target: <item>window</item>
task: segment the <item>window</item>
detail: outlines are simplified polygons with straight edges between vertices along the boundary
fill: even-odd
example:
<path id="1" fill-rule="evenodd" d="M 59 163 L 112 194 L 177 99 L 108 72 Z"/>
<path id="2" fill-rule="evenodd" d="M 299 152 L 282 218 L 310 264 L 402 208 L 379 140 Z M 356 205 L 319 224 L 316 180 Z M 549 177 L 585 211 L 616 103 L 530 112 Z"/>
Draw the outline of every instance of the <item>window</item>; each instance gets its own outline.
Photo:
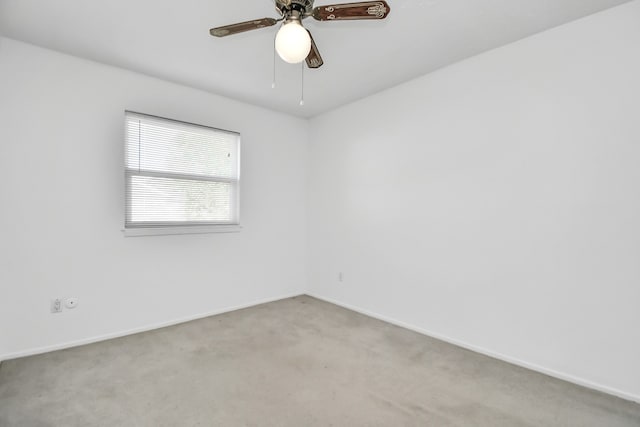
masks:
<path id="1" fill-rule="evenodd" d="M 197 226 L 199 230 L 213 230 L 218 226 L 239 225 L 238 201 L 239 197 L 239 153 L 240 137 L 238 133 L 126 111 L 125 163 L 126 201 L 125 230 L 140 229 L 180 228 L 185 233 Z"/>

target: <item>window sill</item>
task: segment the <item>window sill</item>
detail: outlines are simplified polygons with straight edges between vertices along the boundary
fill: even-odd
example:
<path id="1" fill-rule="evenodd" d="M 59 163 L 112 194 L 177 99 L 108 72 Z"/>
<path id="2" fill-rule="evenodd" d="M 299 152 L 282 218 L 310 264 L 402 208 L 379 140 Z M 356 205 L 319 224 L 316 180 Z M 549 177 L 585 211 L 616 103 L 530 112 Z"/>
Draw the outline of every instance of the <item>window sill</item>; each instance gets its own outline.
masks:
<path id="1" fill-rule="evenodd" d="M 242 228 L 240 225 L 210 225 L 208 226 L 192 226 L 170 227 L 144 228 L 130 228 L 122 230 L 124 237 L 155 236 L 170 235 L 191 234 L 222 233 L 240 232 Z"/>

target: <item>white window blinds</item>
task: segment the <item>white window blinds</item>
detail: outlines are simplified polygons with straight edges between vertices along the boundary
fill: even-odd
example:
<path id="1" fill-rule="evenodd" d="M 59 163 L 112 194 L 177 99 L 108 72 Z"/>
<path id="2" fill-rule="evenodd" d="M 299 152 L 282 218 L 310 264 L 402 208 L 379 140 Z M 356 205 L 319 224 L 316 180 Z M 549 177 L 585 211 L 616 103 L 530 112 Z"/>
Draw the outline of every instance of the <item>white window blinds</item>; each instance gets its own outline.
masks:
<path id="1" fill-rule="evenodd" d="M 240 135 L 236 133 L 132 112 L 126 112 L 125 162 L 126 198 L 125 228 L 166 227 L 202 225 L 235 225 L 239 223 L 238 201 L 239 195 L 239 145 Z"/>

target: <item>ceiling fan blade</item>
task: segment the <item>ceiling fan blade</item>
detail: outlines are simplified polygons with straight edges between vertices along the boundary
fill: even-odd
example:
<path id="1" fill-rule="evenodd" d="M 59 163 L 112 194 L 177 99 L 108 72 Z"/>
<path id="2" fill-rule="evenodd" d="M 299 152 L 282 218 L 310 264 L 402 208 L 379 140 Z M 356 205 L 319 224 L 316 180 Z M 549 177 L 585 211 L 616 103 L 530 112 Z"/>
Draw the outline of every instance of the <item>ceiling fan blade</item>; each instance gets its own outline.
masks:
<path id="1" fill-rule="evenodd" d="M 314 8 L 312 14 L 315 19 L 320 21 L 343 20 L 379 19 L 384 19 L 389 14 L 390 10 L 389 5 L 384 1 L 371 1 L 367 2 L 360 2 L 321 6 Z"/>
<path id="2" fill-rule="evenodd" d="M 320 68 L 324 63 L 322 58 L 316 45 L 311 33 L 307 30 L 311 39 L 311 48 L 309 53 L 306 58 L 306 62 L 308 67 L 314 69 Z"/>
<path id="3" fill-rule="evenodd" d="M 275 25 L 278 21 L 273 18 L 262 18 L 264 19 L 259 19 L 218 27 L 210 29 L 210 35 L 218 37 L 222 37 L 248 31 L 271 26 Z"/>

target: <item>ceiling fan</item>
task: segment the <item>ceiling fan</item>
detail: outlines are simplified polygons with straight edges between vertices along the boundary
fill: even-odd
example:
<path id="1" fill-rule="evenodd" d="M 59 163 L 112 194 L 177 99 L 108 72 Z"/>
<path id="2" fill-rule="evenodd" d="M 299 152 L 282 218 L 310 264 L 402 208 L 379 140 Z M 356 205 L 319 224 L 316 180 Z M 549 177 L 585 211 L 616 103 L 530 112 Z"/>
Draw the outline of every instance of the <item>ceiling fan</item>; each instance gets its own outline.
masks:
<path id="1" fill-rule="evenodd" d="M 329 5 L 313 7 L 314 0 L 275 0 L 276 10 L 282 15 L 279 19 L 265 18 L 212 28 L 210 34 L 216 37 L 223 37 L 251 30 L 272 26 L 279 22 L 285 21 L 276 36 L 275 44 L 276 50 L 283 60 L 290 63 L 298 63 L 304 60 L 309 68 L 320 68 L 324 62 L 309 31 L 302 26 L 302 20 L 311 16 L 318 21 L 331 21 L 381 19 L 385 19 L 391 10 L 385 1 L 371 1 Z"/>

